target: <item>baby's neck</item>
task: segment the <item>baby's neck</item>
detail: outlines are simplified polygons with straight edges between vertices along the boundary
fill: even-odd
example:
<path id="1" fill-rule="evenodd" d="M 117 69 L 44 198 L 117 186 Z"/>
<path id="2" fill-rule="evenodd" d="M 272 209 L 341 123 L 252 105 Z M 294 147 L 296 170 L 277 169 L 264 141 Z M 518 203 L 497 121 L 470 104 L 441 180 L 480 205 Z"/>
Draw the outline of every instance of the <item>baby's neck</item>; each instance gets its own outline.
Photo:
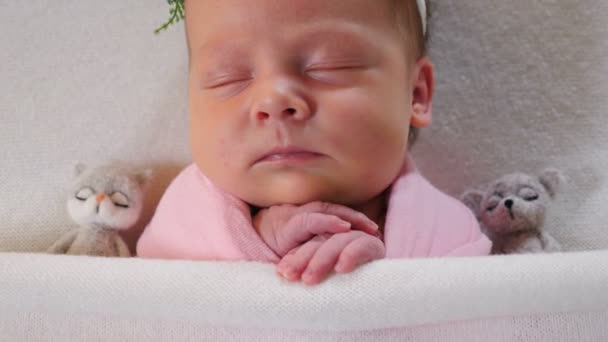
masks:
<path id="1" fill-rule="evenodd" d="M 387 191 L 382 192 L 382 193 L 368 201 L 359 205 L 353 206 L 351 208 L 360 212 L 364 214 L 378 225 L 381 232 L 383 231 L 387 209 Z"/>

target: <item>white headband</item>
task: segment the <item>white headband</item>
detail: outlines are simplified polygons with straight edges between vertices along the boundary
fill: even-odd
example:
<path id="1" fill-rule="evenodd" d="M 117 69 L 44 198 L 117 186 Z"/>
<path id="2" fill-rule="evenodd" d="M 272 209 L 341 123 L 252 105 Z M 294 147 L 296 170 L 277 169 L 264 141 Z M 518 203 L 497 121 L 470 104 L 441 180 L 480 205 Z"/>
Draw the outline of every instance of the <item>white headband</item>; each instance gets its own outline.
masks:
<path id="1" fill-rule="evenodd" d="M 423 31 L 423 35 L 426 35 L 427 23 L 427 14 L 426 1 L 424 0 L 417 0 L 417 4 L 419 12 L 421 19 L 422 27 Z"/>

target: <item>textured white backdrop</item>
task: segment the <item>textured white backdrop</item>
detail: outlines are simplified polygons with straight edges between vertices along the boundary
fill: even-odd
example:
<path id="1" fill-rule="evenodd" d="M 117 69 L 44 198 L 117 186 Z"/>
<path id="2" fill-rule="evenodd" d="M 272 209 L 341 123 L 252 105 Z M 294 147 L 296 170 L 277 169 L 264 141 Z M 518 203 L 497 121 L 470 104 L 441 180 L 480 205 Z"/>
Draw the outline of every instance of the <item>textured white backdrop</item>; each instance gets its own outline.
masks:
<path id="1" fill-rule="evenodd" d="M 71 223 L 64 212 L 65 189 L 75 161 L 95 163 L 117 158 L 157 167 L 159 172 L 143 223 L 169 180 L 190 157 L 187 144 L 186 61 L 183 27 L 175 27 L 156 37 L 151 31 L 168 16 L 166 1 L 136 0 L 79 1 L 41 0 L 32 2 L 4 1 L 0 5 L 0 60 L 2 67 L 0 82 L 0 218 L 0 250 L 19 251 L 43 250 Z M 432 56 L 437 65 L 438 78 L 433 127 L 425 131 L 414 151 L 421 168 L 436 185 L 456 196 L 467 186 L 485 182 L 507 171 L 535 172 L 547 166 L 562 168 L 572 180 L 569 189 L 556 205 L 548 225 L 569 249 L 590 249 L 608 246 L 608 184 L 606 180 L 608 165 L 608 119 L 605 114 L 608 107 L 608 3 L 603 0 L 568 1 L 432 0 Z M 131 235 L 131 241 L 137 234 L 138 228 Z"/>
<path id="2" fill-rule="evenodd" d="M 429 341 L 607 341 L 608 283 L 607 251 L 550 255 L 398 261 L 382 260 L 346 277 L 335 277 L 314 290 L 280 284 L 269 265 L 239 263 L 229 264 L 49 256 L 30 254 L 0 254 L 0 338 L 15 341 L 200 340 Z M 95 163 L 117 158 L 156 167 L 159 172 L 143 223 L 168 182 L 188 160 L 186 101 L 186 61 L 182 27 L 154 37 L 152 30 L 167 16 L 166 0 L 39 1 L 0 1 L 0 251 L 37 251 L 45 249 L 70 223 L 64 211 L 65 189 L 75 161 Z M 420 167 L 437 186 L 456 195 L 467 186 L 492 179 L 502 173 L 517 170 L 532 172 L 547 166 L 561 167 L 571 177 L 571 185 L 556 207 L 548 224 L 567 247 L 574 250 L 608 247 L 607 173 L 608 109 L 608 2 L 601 0 L 465 0 L 433 0 L 432 54 L 439 72 L 434 127 L 424 132 L 415 150 Z"/>

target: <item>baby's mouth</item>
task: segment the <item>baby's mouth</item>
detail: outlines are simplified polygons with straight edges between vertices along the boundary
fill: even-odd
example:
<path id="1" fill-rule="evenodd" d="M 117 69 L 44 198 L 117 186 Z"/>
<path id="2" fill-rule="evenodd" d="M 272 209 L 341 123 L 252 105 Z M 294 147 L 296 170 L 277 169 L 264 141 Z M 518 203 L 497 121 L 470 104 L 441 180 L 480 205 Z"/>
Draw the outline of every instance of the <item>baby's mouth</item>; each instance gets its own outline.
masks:
<path id="1" fill-rule="evenodd" d="M 285 147 L 277 147 L 264 154 L 256 160 L 254 164 L 265 163 L 284 165 L 294 165 L 307 163 L 318 159 L 324 156 L 323 154 L 306 149 L 294 146 L 289 146 Z"/>

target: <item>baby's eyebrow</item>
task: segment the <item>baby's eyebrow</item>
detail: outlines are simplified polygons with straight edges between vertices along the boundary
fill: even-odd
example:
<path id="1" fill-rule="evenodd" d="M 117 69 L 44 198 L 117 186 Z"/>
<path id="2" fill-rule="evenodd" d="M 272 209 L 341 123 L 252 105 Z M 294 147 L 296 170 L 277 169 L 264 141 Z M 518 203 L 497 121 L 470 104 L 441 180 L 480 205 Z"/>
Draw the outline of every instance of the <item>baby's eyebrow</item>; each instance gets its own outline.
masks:
<path id="1" fill-rule="evenodd" d="M 352 25 L 347 25 L 331 23 L 327 24 L 320 24 L 305 26 L 288 35 L 287 40 L 302 48 L 322 42 L 331 42 L 333 46 L 339 48 L 344 47 L 367 48 L 372 48 L 379 45 L 378 37 L 372 37 L 358 29 L 352 27 Z M 223 56 L 239 56 L 246 52 L 239 42 L 232 39 L 227 39 L 221 37 L 205 42 L 198 48 L 197 53 L 200 57 L 210 54 L 220 54 Z M 252 42 L 243 35 L 240 39 L 246 42 Z"/>
<path id="2" fill-rule="evenodd" d="M 311 31 L 300 35 L 307 39 L 318 39 L 339 38 L 345 41 L 351 41 L 364 42 L 369 40 L 365 36 L 354 32 L 338 30 L 332 30 L 330 29 L 326 30 L 323 29 Z"/>
<path id="3" fill-rule="evenodd" d="M 198 56 L 204 56 L 212 54 L 220 54 L 223 56 L 239 56 L 244 52 L 242 46 L 234 42 L 228 43 L 223 39 L 220 40 L 210 41 L 203 44 L 198 50 Z"/>

